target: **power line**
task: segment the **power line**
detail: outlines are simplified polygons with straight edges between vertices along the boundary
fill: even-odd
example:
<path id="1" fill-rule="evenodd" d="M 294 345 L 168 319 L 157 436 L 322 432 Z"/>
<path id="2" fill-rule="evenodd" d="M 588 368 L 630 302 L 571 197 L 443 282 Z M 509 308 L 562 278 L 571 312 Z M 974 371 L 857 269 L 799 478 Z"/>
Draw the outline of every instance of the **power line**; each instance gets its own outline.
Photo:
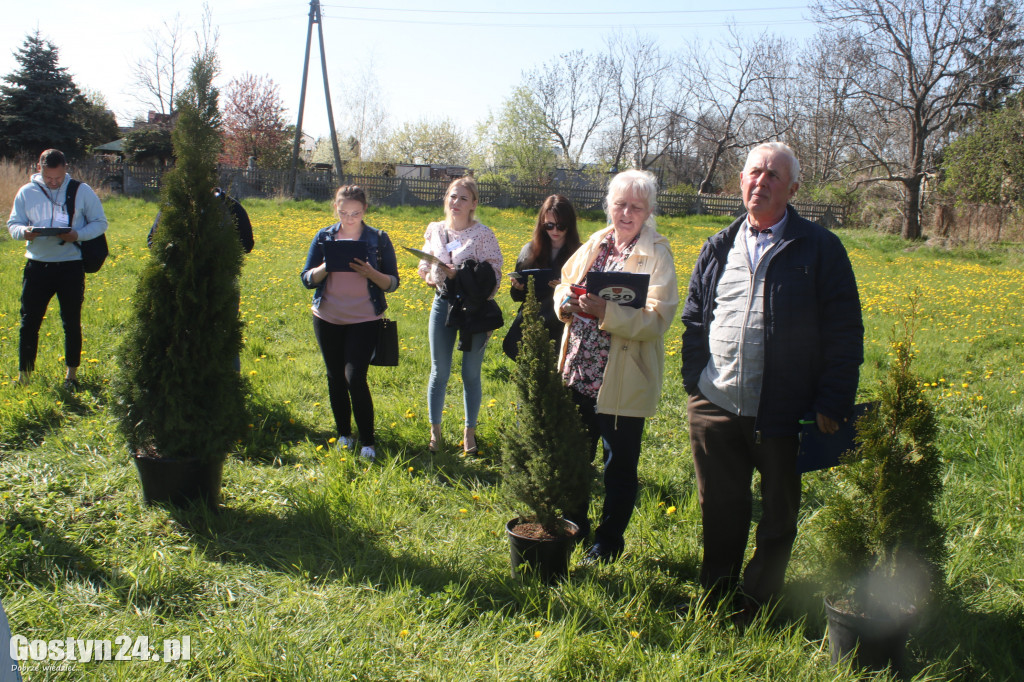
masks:
<path id="1" fill-rule="evenodd" d="M 625 24 L 621 23 L 609 24 L 567 24 L 531 23 L 462 22 L 403 19 L 390 19 L 350 16 L 346 15 L 333 15 L 336 19 L 372 23 L 459 27 L 492 28 L 512 29 L 516 28 L 537 29 L 584 29 L 588 30 L 625 28 L 640 29 L 676 29 L 699 28 L 717 28 L 729 26 L 754 26 L 787 25 L 814 23 L 803 19 L 782 19 L 775 21 L 756 20 L 746 21 L 698 22 L 677 23 Z"/>
<path id="2" fill-rule="evenodd" d="M 549 16 L 620 16 L 712 13 L 782 11 L 799 10 L 807 9 L 806 5 L 726 9 L 653 10 L 595 11 L 577 11 L 571 12 L 551 11 L 547 12 L 529 11 L 444 10 L 440 9 L 399 8 L 340 5 L 321 3 L 321 7 L 327 7 L 350 10 L 436 14 L 528 16 L 544 17 Z"/>

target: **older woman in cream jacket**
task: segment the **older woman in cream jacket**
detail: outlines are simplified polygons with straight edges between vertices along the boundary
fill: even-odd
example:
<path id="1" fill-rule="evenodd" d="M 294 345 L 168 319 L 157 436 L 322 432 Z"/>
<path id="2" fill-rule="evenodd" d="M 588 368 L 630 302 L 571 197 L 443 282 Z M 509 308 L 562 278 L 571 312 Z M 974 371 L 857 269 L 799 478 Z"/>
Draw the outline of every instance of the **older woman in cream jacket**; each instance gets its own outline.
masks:
<path id="1" fill-rule="evenodd" d="M 667 239 L 657 232 L 653 215 L 656 208 L 657 182 L 651 173 L 633 170 L 620 173 L 611 180 L 605 203 L 610 225 L 594 234 L 565 264 L 555 294 L 559 316 L 566 324 L 559 356 L 559 367 L 566 385 L 570 387 L 596 451 L 597 439 L 603 440 L 605 500 L 592 546 L 587 553 L 585 562 L 611 562 L 624 550 L 624 532 L 631 517 L 638 489 L 637 470 L 645 418 L 655 414 L 661 392 L 664 366 L 664 335 L 670 326 L 679 302 L 675 267 Z M 577 296 L 572 286 L 585 286 L 588 273 L 598 271 L 621 271 L 650 274 L 650 282 L 644 307 L 639 309 L 613 303 L 589 293 Z M 589 500 L 583 500 L 568 515 L 586 532 L 590 529 L 587 514 Z"/>

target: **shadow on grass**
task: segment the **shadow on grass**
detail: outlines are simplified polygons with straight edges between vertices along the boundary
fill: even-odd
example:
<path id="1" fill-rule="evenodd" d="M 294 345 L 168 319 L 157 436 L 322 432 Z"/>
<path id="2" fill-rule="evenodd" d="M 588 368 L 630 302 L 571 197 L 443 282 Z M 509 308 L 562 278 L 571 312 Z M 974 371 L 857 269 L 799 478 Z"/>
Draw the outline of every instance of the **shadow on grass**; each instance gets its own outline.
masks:
<path id="1" fill-rule="evenodd" d="M 120 569 L 104 567 L 81 545 L 67 538 L 59 527 L 60 519 L 54 519 L 52 524 L 37 517 L 16 512 L 2 522 L 5 527 L 4 548 L 0 565 L 2 573 L 36 586 L 43 591 L 52 591 L 55 582 L 80 582 L 89 584 L 98 593 L 106 593 L 122 604 L 164 615 L 178 614 L 202 610 L 202 601 L 194 599 L 194 595 L 202 590 L 201 578 L 169 570 L 155 575 L 148 571 L 138 577 Z"/>
<path id="2" fill-rule="evenodd" d="M 58 430 L 63 424 L 65 420 L 61 410 L 54 404 L 42 404 L 42 401 L 25 401 L 24 409 L 14 408 L 6 410 L 0 423 L 0 450 L 5 451 L 19 450 L 40 444 L 49 434 Z"/>
<path id="3" fill-rule="evenodd" d="M 966 608 L 962 600 L 952 594 L 944 604 L 923 613 L 912 629 L 908 647 L 908 656 L 903 675 L 907 680 L 925 671 L 937 662 L 948 661 L 949 668 L 957 674 L 949 679 L 982 679 L 1003 680 L 1018 679 L 1024 667 L 1024 648 L 1006 646 L 1007 642 L 1024 641 L 1024 613 L 1019 606 L 1010 612 L 981 612 Z M 803 622 L 806 637 L 810 640 L 821 640 L 827 636 L 826 617 L 823 602 L 824 584 L 813 580 L 789 581 L 785 588 L 785 601 L 773 619 L 773 625 L 782 627 Z"/>
<path id="4" fill-rule="evenodd" d="M 339 580 L 349 585 L 370 584 L 379 589 L 416 587 L 428 594 L 449 590 L 451 585 L 460 585 L 468 608 L 465 620 L 472 620 L 474 609 L 502 608 L 516 599 L 500 580 L 488 573 L 451 567 L 406 553 L 395 553 L 384 548 L 378 532 L 352 524 L 341 523 L 326 503 L 321 505 L 298 507 L 283 517 L 269 511 L 251 511 L 227 508 L 213 515 L 196 509 L 171 512 L 191 535 L 193 544 L 211 561 L 228 564 L 244 564 L 296 577 L 312 585 Z"/>
<path id="5" fill-rule="evenodd" d="M 1024 669 L 1024 649 L 1019 646 L 1006 646 L 1011 642 L 1024 642 L 1024 611 L 1018 603 L 1007 612 L 981 612 L 966 607 L 962 600 L 954 597 L 925 616 L 925 620 L 912 631 L 911 649 L 913 654 L 920 654 L 925 660 L 940 660 L 949 658 L 962 679 L 983 679 L 1002 680 L 1019 679 Z M 915 674 L 918 669 L 914 668 L 909 671 Z"/>
<path id="6" fill-rule="evenodd" d="M 298 460 L 298 456 L 287 454 L 289 447 L 305 442 L 324 443 L 335 436 L 333 423 L 322 428 L 309 425 L 288 410 L 288 406 L 280 402 L 262 402 L 259 395 L 249 394 L 246 407 L 249 427 L 247 436 L 233 454 L 244 461 L 256 463 L 279 465 L 295 464 Z"/>

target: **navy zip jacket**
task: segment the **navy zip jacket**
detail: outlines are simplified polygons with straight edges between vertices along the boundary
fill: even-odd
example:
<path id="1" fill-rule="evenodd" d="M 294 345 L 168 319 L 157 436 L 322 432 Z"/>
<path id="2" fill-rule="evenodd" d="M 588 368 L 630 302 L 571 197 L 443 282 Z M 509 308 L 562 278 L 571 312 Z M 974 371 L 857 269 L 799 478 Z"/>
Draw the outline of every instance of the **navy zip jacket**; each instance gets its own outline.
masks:
<path id="1" fill-rule="evenodd" d="M 783 238 L 768 266 L 764 290 L 765 362 L 754 433 L 768 437 L 797 435 L 800 419 L 815 411 L 840 422 L 851 417 L 863 358 L 863 326 L 858 291 L 850 260 L 838 237 L 821 226 L 800 217 L 792 206 L 787 207 L 788 217 Z M 715 308 L 716 289 L 729 252 L 745 219 L 745 215 L 707 240 L 695 265 L 682 317 L 685 327 L 682 338 L 682 373 L 685 390 L 691 395 L 698 393 L 698 381 L 709 360 L 709 331 Z"/>

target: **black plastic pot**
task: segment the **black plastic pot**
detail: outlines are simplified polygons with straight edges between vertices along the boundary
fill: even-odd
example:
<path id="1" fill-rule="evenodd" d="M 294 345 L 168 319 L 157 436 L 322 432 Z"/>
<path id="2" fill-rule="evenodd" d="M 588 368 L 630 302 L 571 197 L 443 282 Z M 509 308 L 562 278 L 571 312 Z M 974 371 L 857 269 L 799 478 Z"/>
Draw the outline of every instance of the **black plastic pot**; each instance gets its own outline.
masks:
<path id="1" fill-rule="evenodd" d="M 579 529 L 575 523 L 567 520 L 562 520 L 569 532 L 565 537 L 546 539 L 536 539 L 524 537 L 514 533 L 513 528 L 522 523 L 522 519 L 516 518 L 506 523 L 506 533 L 509 540 L 511 559 L 511 569 L 513 577 L 518 577 L 531 572 L 550 584 L 568 576 L 569 561 Z"/>
<path id="2" fill-rule="evenodd" d="M 875 670 L 881 670 L 891 665 L 894 671 L 899 672 L 903 669 L 907 639 L 915 614 L 911 612 L 892 618 L 872 617 L 839 611 L 826 599 L 824 603 L 828 622 L 828 632 L 831 660 L 835 664 L 852 656 L 858 666 Z"/>
<path id="3" fill-rule="evenodd" d="M 143 498 L 147 504 L 168 503 L 178 507 L 187 507 L 198 502 L 204 504 L 211 509 L 216 509 L 219 502 L 224 459 L 215 460 L 156 458 L 133 453 L 133 460 L 137 469 L 142 488 Z"/>

